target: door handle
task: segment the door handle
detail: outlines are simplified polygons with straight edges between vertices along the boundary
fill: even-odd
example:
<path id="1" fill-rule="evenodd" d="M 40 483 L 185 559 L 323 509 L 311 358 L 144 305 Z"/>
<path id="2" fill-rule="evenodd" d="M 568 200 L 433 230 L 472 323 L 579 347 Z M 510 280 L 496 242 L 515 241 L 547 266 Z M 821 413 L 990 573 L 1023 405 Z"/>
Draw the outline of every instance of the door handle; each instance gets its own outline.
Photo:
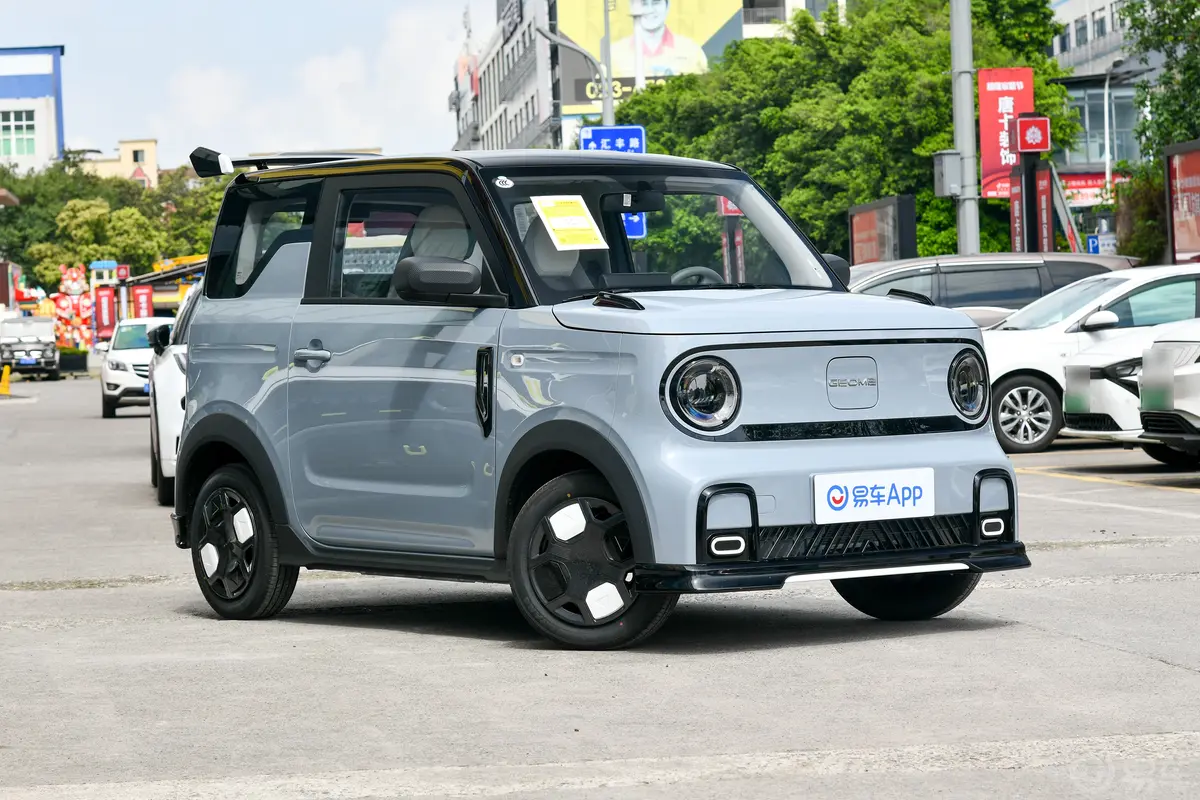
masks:
<path id="1" fill-rule="evenodd" d="M 404 447 L 404 451 L 409 455 L 418 456 L 422 456 L 426 454 L 426 449 L 424 445 L 422 445 L 416 450 L 412 449 L 409 445 L 405 444 Z"/>
<path id="2" fill-rule="evenodd" d="M 323 363 L 330 360 L 334 355 L 328 350 L 319 350 L 311 348 L 301 348 L 295 351 L 295 361 L 319 361 Z"/>

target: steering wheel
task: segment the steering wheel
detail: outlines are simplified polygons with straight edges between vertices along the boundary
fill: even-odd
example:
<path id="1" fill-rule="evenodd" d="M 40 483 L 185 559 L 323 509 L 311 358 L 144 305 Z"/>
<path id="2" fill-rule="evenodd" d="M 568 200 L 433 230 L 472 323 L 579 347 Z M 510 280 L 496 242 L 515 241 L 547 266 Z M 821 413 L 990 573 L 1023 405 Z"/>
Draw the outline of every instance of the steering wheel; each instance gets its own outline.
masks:
<path id="1" fill-rule="evenodd" d="M 717 284 L 721 284 L 726 283 L 725 278 L 721 274 L 710 268 L 703 266 L 691 266 L 674 273 L 671 277 L 671 284 L 681 284 L 692 277 L 696 279 L 693 285 L 702 285 L 706 283 Z"/>

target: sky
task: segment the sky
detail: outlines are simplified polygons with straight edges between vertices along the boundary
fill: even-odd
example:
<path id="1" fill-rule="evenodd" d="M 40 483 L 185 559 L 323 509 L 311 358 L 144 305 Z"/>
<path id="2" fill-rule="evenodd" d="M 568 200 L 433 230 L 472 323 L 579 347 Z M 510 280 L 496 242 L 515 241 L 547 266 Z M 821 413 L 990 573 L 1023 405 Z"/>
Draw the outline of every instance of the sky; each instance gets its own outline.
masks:
<path id="1" fill-rule="evenodd" d="M 463 13 L 470 5 L 473 36 L 478 46 L 490 36 L 495 24 L 495 0 L 183 0 L 0 0 L 0 47 L 64 45 L 63 73 L 65 144 L 70 149 L 94 148 L 114 156 L 119 139 L 157 138 L 160 169 L 182 165 L 197 145 L 236 155 L 253 152 L 378 147 L 391 154 L 450 150 L 456 138 L 455 119 L 448 107 L 457 57 L 465 44 Z"/>

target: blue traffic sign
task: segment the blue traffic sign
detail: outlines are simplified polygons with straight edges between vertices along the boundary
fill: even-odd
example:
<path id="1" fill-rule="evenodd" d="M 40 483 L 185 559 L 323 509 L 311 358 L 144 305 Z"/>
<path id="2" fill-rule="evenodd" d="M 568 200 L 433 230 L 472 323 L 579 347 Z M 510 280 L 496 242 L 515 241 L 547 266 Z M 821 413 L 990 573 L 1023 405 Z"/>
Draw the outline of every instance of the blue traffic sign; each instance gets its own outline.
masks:
<path id="1" fill-rule="evenodd" d="M 1090 254 L 1100 254 L 1100 248 L 1099 235 L 1095 234 L 1087 235 L 1087 252 Z"/>
<path id="2" fill-rule="evenodd" d="M 623 125 L 619 126 L 585 126 L 580 128 L 580 150 L 597 150 L 646 154 L 646 136 L 644 127 L 639 125 Z M 623 219 L 627 237 L 631 239 L 643 238 L 648 234 L 645 214 L 624 214 Z"/>

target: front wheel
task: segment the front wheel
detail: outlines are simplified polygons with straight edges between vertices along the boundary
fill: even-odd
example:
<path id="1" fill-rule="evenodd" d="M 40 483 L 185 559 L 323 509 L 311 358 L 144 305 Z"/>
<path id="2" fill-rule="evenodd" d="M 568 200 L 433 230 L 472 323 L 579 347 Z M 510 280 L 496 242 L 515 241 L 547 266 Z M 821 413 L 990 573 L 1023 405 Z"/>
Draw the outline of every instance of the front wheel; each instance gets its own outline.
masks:
<path id="1" fill-rule="evenodd" d="M 111 401 L 106 397 L 102 395 L 102 418 L 109 419 L 116 417 L 116 406 L 115 402 Z"/>
<path id="2" fill-rule="evenodd" d="M 663 625 L 678 601 L 678 594 L 637 594 L 631 584 L 634 553 L 626 518 L 606 480 L 591 471 L 580 471 L 557 477 L 540 488 L 526 502 L 514 520 L 507 552 L 514 597 L 523 616 L 539 633 L 567 647 L 596 650 L 630 647 L 646 639 Z"/>
<path id="3" fill-rule="evenodd" d="M 1180 469 L 1195 469 L 1200 468 L 1200 456 L 1189 454 L 1162 444 L 1148 444 L 1142 446 L 1143 451 L 1152 458 L 1167 466 Z"/>
<path id="4" fill-rule="evenodd" d="M 1056 437 L 1063 424 L 1062 401 L 1057 391 L 1043 379 L 1030 375 L 1018 375 L 999 382 L 994 389 L 992 410 L 993 426 L 1000 444 L 1006 453 L 1012 454 L 1041 452 L 1047 449 Z"/>
<path id="5" fill-rule="evenodd" d="M 869 616 L 888 621 L 907 621 L 931 619 L 951 611 L 972 593 L 979 581 L 981 572 L 958 572 L 928 573 L 839 580 L 832 581 L 834 588 L 852 607 Z"/>
<path id="6" fill-rule="evenodd" d="M 255 619 L 273 616 L 285 607 L 295 589 L 299 567 L 279 565 L 279 551 L 268 508 L 253 474 L 243 465 L 228 465 L 218 469 L 202 485 L 192 510 L 189 534 L 194 570 L 201 591 L 211 607 L 222 617 L 232 619 Z"/>

